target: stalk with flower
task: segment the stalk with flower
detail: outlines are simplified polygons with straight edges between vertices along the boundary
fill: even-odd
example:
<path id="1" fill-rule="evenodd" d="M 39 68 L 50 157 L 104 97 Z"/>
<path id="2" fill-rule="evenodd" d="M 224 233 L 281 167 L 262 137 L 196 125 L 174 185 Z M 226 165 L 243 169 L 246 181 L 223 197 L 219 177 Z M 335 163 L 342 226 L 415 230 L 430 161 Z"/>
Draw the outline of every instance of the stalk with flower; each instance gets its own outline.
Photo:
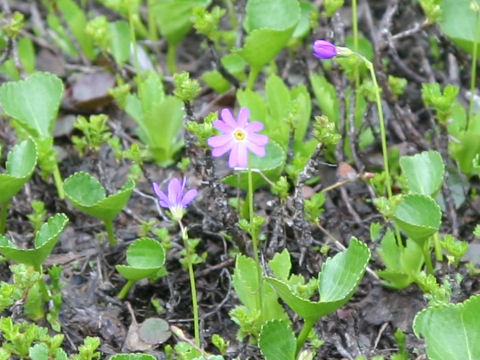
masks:
<path id="1" fill-rule="evenodd" d="M 164 208 L 169 209 L 171 217 L 177 222 L 180 228 L 186 254 L 185 259 L 189 274 L 191 290 L 193 312 L 194 318 L 194 328 L 195 342 L 198 347 L 200 347 L 200 335 L 199 318 L 195 279 L 193 269 L 193 252 L 191 242 L 189 241 L 187 229 L 182 223 L 182 219 L 189 204 L 198 196 L 198 189 L 192 189 L 185 191 L 186 179 L 184 176 L 182 183 L 178 178 L 172 178 L 167 185 L 167 194 L 162 190 L 159 184 L 155 182 L 152 184 L 154 192 L 159 200 L 159 205 Z"/>
<path id="2" fill-rule="evenodd" d="M 229 152 L 228 166 L 231 168 L 248 168 L 248 195 L 249 215 L 250 221 L 249 228 L 249 232 L 252 239 L 253 249 L 253 256 L 256 264 L 259 288 L 257 292 L 257 307 L 262 310 L 262 274 L 258 252 L 258 232 L 255 227 L 254 222 L 253 199 L 252 171 L 249 162 L 249 151 L 258 156 L 263 158 L 266 154 L 266 146 L 269 140 L 268 136 L 257 133 L 264 129 L 264 124 L 260 122 L 256 121 L 249 122 L 250 112 L 248 108 L 242 107 L 239 112 L 237 122 L 229 109 L 222 109 L 221 114 L 221 119 L 214 121 L 213 126 L 223 134 L 210 137 L 207 142 L 212 149 L 212 156 L 219 157 L 224 155 Z"/>

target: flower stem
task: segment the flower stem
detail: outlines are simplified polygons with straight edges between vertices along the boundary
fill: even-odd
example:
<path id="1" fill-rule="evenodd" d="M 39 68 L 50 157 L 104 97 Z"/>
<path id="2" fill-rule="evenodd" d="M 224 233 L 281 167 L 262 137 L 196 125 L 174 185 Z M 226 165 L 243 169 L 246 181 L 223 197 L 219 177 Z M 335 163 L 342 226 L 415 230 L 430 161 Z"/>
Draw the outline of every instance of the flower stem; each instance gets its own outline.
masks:
<path id="1" fill-rule="evenodd" d="M 297 339 L 296 353 L 296 357 L 298 354 L 303 346 L 315 322 L 316 321 L 314 321 L 310 319 L 306 319 L 305 318 L 303 327 Z"/>
<path id="2" fill-rule="evenodd" d="M 258 284 L 257 297 L 257 306 L 260 313 L 260 318 L 264 317 L 263 316 L 262 290 L 263 286 L 262 280 L 262 273 L 260 265 L 259 257 L 258 252 L 258 246 L 257 231 L 253 228 L 254 221 L 253 198 L 253 190 L 252 171 L 249 163 L 248 168 L 248 204 L 249 208 L 250 228 L 251 235 L 252 239 L 253 251 L 253 255 L 257 270 L 257 280 Z"/>
<path id="3" fill-rule="evenodd" d="M 379 119 L 381 139 L 382 152 L 383 156 L 384 168 L 386 179 L 387 194 L 389 199 L 392 197 L 391 180 L 389 171 L 388 156 L 388 151 L 387 146 L 385 125 L 382 105 L 381 101 L 379 88 L 373 66 L 373 64 L 361 55 L 357 55 L 363 59 L 368 69 L 369 69 L 373 84 L 374 84 L 376 102 Z"/>
<path id="4" fill-rule="evenodd" d="M 177 46 L 169 43 L 168 45 L 167 56 L 167 67 L 171 75 L 175 74 L 176 72 L 176 54 Z"/>
<path id="5" fill-rule="evenodd" d="M 128 293 L 130 289 L 135 282 L 134 280 L 128 280 L 126 284 L 122 287 L 121 291 L 118 293 L 117 298 L 122 299 L 124 299 Z"/>
<path id="6" fill-rule="evenodd" d="M 113 220 L 108 220 L 103 222 L 106 229 L 108 235 L 109 243 L 110 245 L 114 245 L 118 243 L 117 242 L 114 232 L 113 227 Z"/>
<path id="7" fill-rule="evenodd" d="M 477 60 L 478 48 L 478 39 L 480 35 L 480 10 L 475 11 L 476 15 L 475 26 L 475 34 L 473 44 L 472 60 L 471 69 L 470 95 L 469 112 L 467 120 L 466 131 L 468 128 L 473 116 L 474 101 L 474 97 L 476 86 L 475 87 L 476 81 Z"/>
<path id="8" fill-rule="evenodd" d="M 194 329 L 195 343 L 197 347 L 200 347 L 200 336 L 199 317 L 197 297 L 195 277 L 193 267 L 191 255 L 191 251 L 189 247 L 188 240 L 188 235 L 187 230 L 182 224 L 181 220 L 177 220 L 180 227 L 185 248 L 186 252 L 186 258 L 189 275 L 191 291 L 192 302 L 194 322 Z"/>
<path id="9" fill-rule="evenodd" d="M 53 174 L 54 180 L 57 190 L 58 195 L 60 199 L 64 199 L 65 195 L 64 193 L 63 182 L 58 165 L 56 162 L 53 170 Z"/>
<path id="10" fill-rule="evenodd" d="M 155 1 L 151 0 L 148 0 L 148 29 L 149 37 L 152 41 L 156 41 L 158 40 L 157 31 L 155 20 L 155 13 L 153 10 L 154 5 Z"/>
<path id="11" fill-rule="evenodd" d="M 424 242 L 423 249 L 423 253 L 425 262 L 427 269 L 428 274 L 434 275 L 434 270 L 433 268 L 429 246 L 430 244 L 428 240 Z"/>
<path id="12" fill-rule="evenodd" d="M 141 74 L 141 70 L 139 61 L 137 45 L 136 40 L 136 35 L 134 23 L 133 15 L 131 10 L 129 10 L 129 14 L 128 18 L 130 30 L 130 34 L 131 40 L 133 47 L 133 51 L 135 63 L 135 68 L 138 76 Z"/>
<path id="13" fill-rule="evenodd" d="M 6 222 L 8 211 L 9 201 L 7 201 L 5 202 L 0 204 L 0 234 L 4 234 L 6 229 Z"/>

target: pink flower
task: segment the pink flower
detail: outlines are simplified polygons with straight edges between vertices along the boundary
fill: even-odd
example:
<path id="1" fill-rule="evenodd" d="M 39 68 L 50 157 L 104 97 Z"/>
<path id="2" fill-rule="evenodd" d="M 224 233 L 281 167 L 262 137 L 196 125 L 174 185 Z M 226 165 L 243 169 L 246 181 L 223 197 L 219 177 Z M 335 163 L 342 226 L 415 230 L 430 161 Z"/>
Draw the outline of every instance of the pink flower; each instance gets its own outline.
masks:
<path id="1" fill-rule="evenodd" d="M 169 181 L 168 186 L 168 191 L 166 195 L 162 190 L 157 182 L 153 182 L 153 189 L 155 193 L 159 199 L 159 203 L 161 207 L 169 209 L 172 215 L 176 220 L 180 220 L 184 214 L 184 209 L 195 199 L 198 194 L 198 189 L 190 189 L 184 194 L 185 187 L 186 183 L 186 179 L 184 176 L 182 184 L 178 178 L 173 178 Z"/>
<path id="2" fill-rule="evenodd" d="M 313 55 L 318 58 L 321 59 L 329 59 L 334 57 L 338 54 L 337 48 L 335 45 L 325 40 L 317 40 L 314 42 L 313 49 Z"/>
<path id="3" fill-rule="evenodd" d="M 238 116 L 238 121 L 235 121 L 233 114 L 228 108 L 221 111 L 221 120 L 217 120 L 213 123 L 214 127 L 223 134 L 208 138 L 208 145 L 212 147 L 212 156 L 219 157 L 230 151 L 228 165 L 230 168 L 241 167 L 247 167 L 248 163 L 248 150 L 260 157 L 266 156 L 266 146 L 268 142 L 268 136 L 255 133 L 263 130 L 264 126 L 261 122 L 255 121 L 248 123 L 250 115 L 248 108 L 244 107 L 240 109 Z"/>

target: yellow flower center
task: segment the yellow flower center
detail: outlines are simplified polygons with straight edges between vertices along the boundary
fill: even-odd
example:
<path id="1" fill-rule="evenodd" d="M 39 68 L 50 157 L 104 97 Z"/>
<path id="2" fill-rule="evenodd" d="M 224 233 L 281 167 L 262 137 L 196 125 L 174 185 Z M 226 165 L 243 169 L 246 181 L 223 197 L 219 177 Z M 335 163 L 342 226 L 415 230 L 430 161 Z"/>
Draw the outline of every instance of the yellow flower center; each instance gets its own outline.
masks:
<path id="1" fill-rule="evenodd" d="M 241 141 L 245 140 L 246 136 L 246 135 L 245 131 L 241 130 L 242 129 L 238 129 L 233 132 L 233 134 L 234 138 L 239 141 Z"/>

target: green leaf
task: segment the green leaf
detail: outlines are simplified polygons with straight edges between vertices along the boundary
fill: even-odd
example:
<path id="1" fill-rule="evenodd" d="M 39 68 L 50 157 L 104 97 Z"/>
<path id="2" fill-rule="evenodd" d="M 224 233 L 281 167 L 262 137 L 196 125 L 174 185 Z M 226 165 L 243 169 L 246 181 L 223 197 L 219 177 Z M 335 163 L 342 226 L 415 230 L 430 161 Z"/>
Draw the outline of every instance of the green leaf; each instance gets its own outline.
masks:
<path id="1" fill-rule="evenodd" d="M 165 0 L 161 1 L 156 1 L 150 10 L 155 12 L 155 17 L 162 36 L 166 38 L 167 42 L 172 46 L 176 46 L 190 30 L 192 26 L 192 22 L 191 17 L 193 8 L 200 5 L 205 7 L 210 4 L 210 0 Z"/>
<path id="2" fill-rule="evenodd" d="M 288 42 L 300 17 L 300 7 L 297 0 L 284 0 L 280 2 L 276 0 L 249 0 L 246 7 L 246 14 L 244 24 L 248 34 L 243 48 L 238 51 L 238 54 L 242 56 L 252 67 L 259 70 L 263 66 L 272 60 L 278 53 Z"/>
<path id="3" fill-rule="evenodd" d="M 403 201 L 395 208 L 393 216 L 396 223 L 403 232 L 408 236 L 421 244 L 429 237 L 439 230 L 441 219 L 441 212 L 440 208 L 433 199 L 427 196 L 418 194 L 411 194 L 404 196 Z"/>
<path id="4" fill-rule="evenodd" d="M 307 36 L 311 28 L 312 13 L 315 13 L 317 10 L 314 5 L 307 1 L 300 1 L 299 3 L 301 10 L 301 16 L 296 26 L 292 35 L 293 38 L 298 39 L 305 38 L 303 37 Z"/>
<path id="5" fill-rule="evenodd" d="M 367 246 L 356 239 L 352 237 L 349 247 L 346 251 L 339 253 L 325 262 L 320 273 L 318 282 L 320 295 L 320 301 L 316 302 L 310 301 L 297 296 L 291 288 L 283 281 L 268 276 L 266 280 L 275 290 L 285 303 L 287 303 L 299 316 L 310 321 L 314 322 L 320 318 L 333 312 L 345 304 L 353 294 L 363 275 L 370 258 L 370 252 Z"/>
<path id="6" fill-rule="evenodd" d="M 42 225 L 39 231 L 36 235 L 34 243 L 35 249 L 20 249 L 16 247 L 14 243 L 10 241 L 7 237 L 0 235 L 0 251 L 7 259 L 33 266 L 38 269 L 43 262 L 49 255 L 58 241 L 60 236 L 68 222 L 68 218 L 65 214 L 61 213 L 49 218 L 47 222 Z"/>
<path id="7" fill-rule="evenodd" d="M 36 165 L 37 159 L 36 145 L 32 139 L 26 139 L 14 147 L 7 155 L 6 169 L 6 173 L 0 174 L 0 187 L 2 190 L 0 193 L 0 204 L 5 204 L 17 193 L 30 178 Z"/>
<path id="8" fill-rule="evenodd" d="M 411 156 L 404 156 L 400 158 L 400 164 L 402 171 L 407 180 L 408 186 L 411 193 L 417 193 L 429 196 L 434 196 L 442 186 L 445 168 L 442 158 L 439 152 L 435 151 L 427 151 Z"/>
<path id="9" fill-rule="evenodd" d="M 18 51 L 21 62 L 23 67 L 26 72 L 30 74 L 34 72 L 35 70 L 36 59 L 35 54 L 35 50 L 33 42 L 30 38 L 26 37 L 22 37 L 18 42 Z"/>
<path id="10" fill-rule="evenodd" d="M 49 358 L 49 351 L 48 346 L 44 343 L 37 343 L 29 349 L 29 355 L 32 360 L 48 360 Z"/>
<path id="11" fill-rule="evenodd" d="M 116 265 L 117 271 L 128 280 L 138 281 L 138 280 L 149 277 L 153 275 L 164 266 L 165 258 L 165 253 L 161 244 L 156 240 L 149 238 L 141 238 L 130 244 L 127 250 L 127 265 Z"/>
<path id="12" fill-rule="evenodd" d="M 167 321 L 159 318 L 152 317 L 147 319 L 139 326 L 138 333 L 140 340 L 148 344 L 157 344 L 164 343 L 171 335 L 170 327 Z"/>
<path id="13" fill-rule="evenodd" d="M 443 32 L 449 37 L 461 48 L 465 51 L 472 53 L 473 51 L 473 44 L 475 40 L 475 28 L 476 14 L 470 7 L 471 0 L 442 0 L 441 3 L 442 18 L 439 24 Z M 480 42 L 480 37 L 475 41 Z"/>
<path id="14" fill-rule="evenodd" d="M 111 32 L 110 50 L 117 64 L 121 66 L 129 59 L 131 42 L 130 35 L 130 29 L 128 23 L 125 21 L 121 20 L 109 24 L 110 34 Z"/>
<path id="15" fill-rule="evenodd" d="M 326 78 L 315 74 L 311 74 L 310 79 L 315 97 L 321 110 L 328 118 L 328 119 L 338 125 L 339 115 L 339 104 L 338 99 L 336 95 L 336 90 L 334 86 L 328 82 Z"/>
<path id="16" fill-rule="evenodd" d="M 217 92 L 217 93 L 222 94 L 229 90 L 230 88 L 230 84 L 221 74 L 221 73 L 216 70 L 212 70 L 214 71 L 208 71 L 202 74 L 202 78 L 209 87 L 210 87 Z"/>
<path id="17" fill-rule="evenodd" d="M 265 124 L 265 132 L 285 149 L 288 147 L 290 128 L 288 121 L 290 98 L 290 93 L 287 87 L 279 76 L 272 74 L 267 80 L 265 86 L 265 93 L 268 104 L 270 116 L 267 117 Z"/>
<path id="18" fill-rule="evenodd" d="M 464 302 L 459 304 L 452 304 L 429 307 L 416 315 L 413 324 L 413 329 L 417 337 L 424 336 L 427 347 L 426 351 L 430 360 L 474 360 L 480 358 L 480 323 L 477 316 L 480 312 L 480 295 L 476 295 L 471 297 Z"/>
<path id="19" fill-rule="evenodd" d="M 30 76 L 24 80 L 4 83 L 0 88 L 0 103 L 5 113 L 15 119 L 35 137 L 51 137 L 62 97 L 64 88 L 61 80 L 53 74 L 43 72 L 39 72 Z"/>
<path id="20" fill-rule="evenodd" d="M 70 0 L 57 0 L 56 4 L 59 8 L 63 15 L 65 20 L 69 26 L 73 34 L 76 38 L 82 49 L 84 53 L 88 59 L 93 60 L 95 56 L 93 44 L 91 37 L 87 34 L 85 30 L 87 26 L 87 21 L 85 15 L 82 10 L 74 1 Z"/>
<path id="21" fill-rule="evenodd" d="M 272 181 L 276 181 L 280 175 L 284 165 L 286 157 L 285 151 L 274 141 L 270 140 L 266 148 L 266 155 L 263 157 L 259 157 L 252 153 L 249 153 L 249 162 L 251 169 L 257 169 L 262 171 L 264 175 Z M 224 177 L 223 181 L 228 184 L 235 187 L 239 184 L 240 188 L 246 190 L 248 189 L 248 171 L 239 171 L 235 174 Z M 255 189 L 262 185 L 268 184 L 260 174 L 253 172 L 252 176 L 253 188 Z"/>
<path id="22" fill-rule="evenodd" d="M 106 197 L 106 191 L 97 179 L 85 172 L 77 172 L 65 180 L 64 185 L 65 194 L 68 199 L 75 207 L 89 215 L 107 222 L 112 221 L 115 217 L 126 205 L 132 193 L 136 183 L 131 180 L 124 184 L 122 188 L 114 194 Z"/>
<path id="23" fill-rule="evenodd" d="M 288 324 L 284 321 L 275 320 L 266 323 L 262 328 L 262 330 L 259 341 L 260 349 L 266 360 L 295 360 L 296 346 L 296 339 L 294 333 Z"/>
<path id="24" fill-rule="evenodd" d="M 272 259 L 268 263 L 272 271 L 274 276 L 278 279 L 285 281 L 287 281 L 289 277 L 292 265 L 290 258 L 290 254 L 286 248 L 280 253 L 276 253 Z"/>

